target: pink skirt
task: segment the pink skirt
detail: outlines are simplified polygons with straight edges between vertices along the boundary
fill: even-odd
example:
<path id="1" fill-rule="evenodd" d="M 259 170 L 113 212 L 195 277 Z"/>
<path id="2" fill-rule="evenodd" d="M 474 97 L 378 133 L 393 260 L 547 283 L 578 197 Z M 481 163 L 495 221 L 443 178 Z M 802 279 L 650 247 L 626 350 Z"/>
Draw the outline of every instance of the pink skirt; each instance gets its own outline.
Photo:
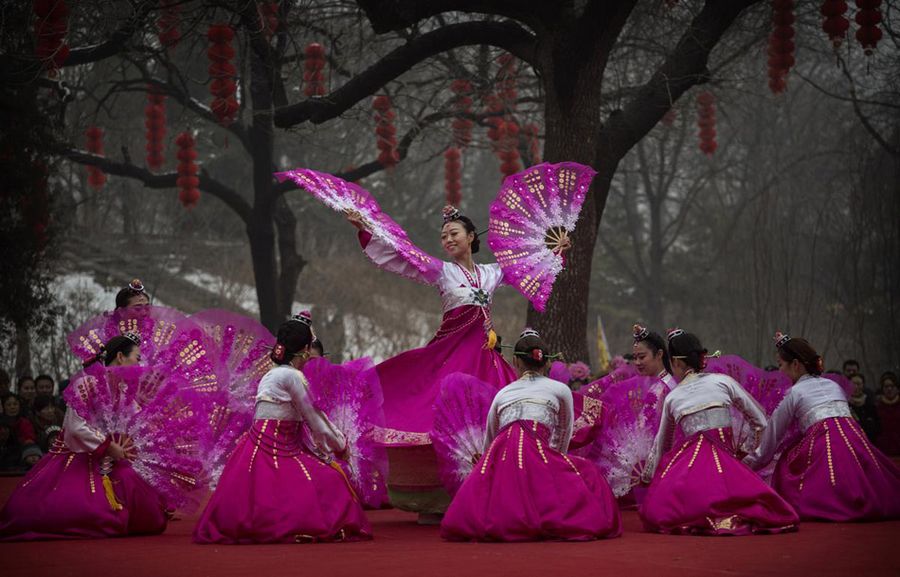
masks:
<path id="1" fill-rule="evenodd" d="M 441 524 L 441 537 L 455 541 L 499 541 L 504 542 L 550 540 L 583 541 L 620 536 L 621 532 L 620 514 L 611 490 L 594 465 L 584 459 L 559 453 L 549 447 L 549 429 L 533 421 L 516 421 L 501 431 L 456 494 Z"/>
<path id="2" fill-rule="evenodd" d="M 639 510 L 645 529 L 652 532 L 676 534 L 743 535 L 759 533 L 777 533 L 796 529 L 799 518 L 794 509 L 747 466 L 736 459 L 732 453 L 732 432 L 730 428 L 719 428 L 699 432 L 682 441 L 665 455 L 659 464 Z"/>
<path id="3" fill-rule="evenodd" d="M 438 397 L 442 378 L 456 372 L 471 375 L 499 389 L 518 378 L 515 372 L 498 351 L 485 349 L 484 313 L 478 306 L 462 306 L 445 313 L 440 327 L 434 338 L 424 347 L 404 352 L 377 365 L 376 370 L 383 390 L 384 402 L 385 427 L 376 430 L 376 440 L 385 445 L 397 447 L 430 444 L 429 434 L 433 427 L 434 404 Z"/>
<path id="4" fill-rule="evenodd" d="M 797 511 L 802 519 L 837 521 L 869 521 L 900 518 L 900 469 L 887 457 L 872 445 L 854 419 L 846 417 L 824 419 L 811 426 L 801 440 L 786 451 L 776 465 L 772 483 L 774 487 Z"/>
<path id="5" fill-rule="evenodd" d="M 354 541 L 371 539 L 371 528 L 359 502 L 342 470 L 311 455 L 302 444 L 300 423 L 296 421 L 255 420 L 251 430 L 238 445 L 225 467 L 215 491 L 197 523 L 193 535 L 194 543 L 240 544 Z"/>
<path id="6" fill-rule="evenodd" d="M 33 468 L 14 491 L 0 514 L 0 541 L 24 541 L 54 539 L 79 539 L 161 534 L 167 526 L 165 506 L 158 493 L 135 472 L 128 461 L 117 461 L 109 474 L 116 502 L 122 507 L 115 511 L 106 495 L 100 470 L 100 458 L 87 453 L 72 453 L 59 441 Z"/>

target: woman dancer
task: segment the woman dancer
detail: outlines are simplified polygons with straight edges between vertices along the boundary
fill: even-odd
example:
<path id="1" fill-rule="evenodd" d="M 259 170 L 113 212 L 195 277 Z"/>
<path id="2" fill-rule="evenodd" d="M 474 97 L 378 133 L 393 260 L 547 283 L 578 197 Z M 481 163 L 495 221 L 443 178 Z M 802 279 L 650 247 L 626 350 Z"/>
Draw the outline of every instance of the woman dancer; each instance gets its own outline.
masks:
<path id="1" fill-rule="evenodd" d="M 117 309 L 147 305 L 150 305 L 150 297 L 140 279 L 134 278 L 128 285 L 117 292 L 115 299 L 115 308 Z"/>
<path id="2" fill-rule="evenodd" d="M 671 373 L 671 365 L 665 342 L 662 336 L 636 323 L 633 327 L 633 364 L 640 375 L 654 377 L 664 382 L 668 391 L 674 389 L 677 383 Z"/>
<path id="3" fill-rule="evenodd" d="M 822 358 L 806 340 L 779 333 L 775 336 L 779 369 L 790 378 L 794 385 L 774 412 L 758 449 L 746 461 L 756 470 L 768 464 L 782 445 L 787 447 L 776 465 L 772 483 L 775 490 L 794 506 L 801 518 L 835 521 L 881 520 L 900 517 L 900 470 L 868 440 L 859 424 L 852 418 L 845 393 L 836 382 L 822 377 Z M 797 434 L 791 439 L 791 429 Z"/>
<path id="4" fill-rule="evenodd" d="M 609 487 L 592 464 L 583 459 L 566 454 L 572 434 L 574 417 L 572 393 L 565 384 L 546 378 L 549 356 L 547 347 L 536 331 L 528 329 L 522 333 L 515 346 L 515 364 L 520 378 L 497 392 L 488 415 L 483 455 L 454 498 L 441 524 L 441 534 L 445 539 L 468 541 L 524 541 L 550 539 L 580 541 L 618 536 L 621 532 L 618 508 Z"/>
<path id="5" fill-rule="evenodd" d="M 164 503 L 157 492 L 132 469 L 128 459 L 133 456 L 133 449 L 128 441 L 120 443 L 90 426 L 71 406 L 66 413 L 61 434 L 45 457 L 39 461 L 13 493 L 0 514 L 0 541 L 19 540 L 98 538 L 161 533 L 166 529 L 167 519 Z M 102 359 L 107 367 L 125 367 L 137 365 L 141 361 L 139 336 L 127 332 L 110 340 L 95 359 Z"/>
<path id="6" fill-rule="evenodd" d="M 450 206 L 444 208 L 441 235 L 442 247 L 451 260 L 447 262 L 431 259 L 432 265 L 423 272 L 408 262 L 386 242 L 366 231 L 365 224 L 357 214 L 350 213 L 347 218 L 359 231 L 359 240 L 367 256 L 380 268 L 437 288 L 440 292 L 444 316 L 441 325 L 434 337 L 425 347 L 408 351 L 381 363 L 377 368 L 384 394 L 385 429 L 381 440 L 388 446 L 430 445 L 428 433 L 434 424 L 432 406 L 438 394 L 441 379 L 452 372 L 465 372 L 499 388 L 516 379 L 514 371 L 494 348 L 496 337 L 492 329 L 490 307 L 492 294 L 502 282 L 503 274 L 498 264 L 481 265 L 473 262 L 473 254 L 479 251 L 480 242 L 473 222 Z"/>
<path id="7" fill-rule="evenodd" d="M 695 335 L 676 329 L 669 332 L 668 337 L 673 373 L 680 383 L 666 396 L 660 426 L 643 475 L 645 481 L 652 480 L 639 512 L 646 529 L 653 532 L 719 535 L 744 535 L 754 533 L 778 532 L 795 529 L 799 519 L 794 509 L 737 458 L 732 441 L 731 405 L 741 411 L 757 432 L 761 432 L 767 423 L 763 411 L 746 391 L 732 378 L 722 374 L 702 373 L 707 352 Z M 677 427 L 686 438 L 672 446 Z"/>
<path id="8" fill-rule="evenodd" d="M 314 408 L 308 394 L 306 380 L 300 370 L 309 358 L 312 335 L 309 318 L 297 315 L 281 325 L 271 357 L 276 366 L 262 378 L 257 391 L 254 421 L 250 432 L 240 443 L 225 466 L 215 491 L 194 530 L 193 539 L 196 543 L 241 544 L 262 543 L 301 543 L 371 539 L 371 530 L 362 508 L 344 473 L 329 454 L 345 450 L 346 441 L 321 412 Z M 304 428 L 308 433 L 309 448 L 304 442 Z"/>

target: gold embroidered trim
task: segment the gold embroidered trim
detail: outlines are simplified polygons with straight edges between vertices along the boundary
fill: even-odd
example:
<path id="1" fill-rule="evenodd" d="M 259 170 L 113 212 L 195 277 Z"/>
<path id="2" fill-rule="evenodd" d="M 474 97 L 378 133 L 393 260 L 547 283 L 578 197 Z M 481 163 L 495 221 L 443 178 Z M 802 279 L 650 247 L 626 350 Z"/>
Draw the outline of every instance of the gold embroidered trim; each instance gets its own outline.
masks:
<path id="1" fill-rule="evenodd" d="M 274 442 L 272 446 L 272 450 L 273 464 L 276 471 L 279 467 L 278 462 L 277 452 L 278 440 L 278 432 L 280 421 L 276 421 L 273 433 L 274 433 Z"/>
<path id="2" fill-rule="evenodd" d="M 805 476 L 811 466 L 814 443 L 816 436 L 814 435 L 810 435 L 809 440 L 809 447 L 807 457 L 807 462 L 806 467 L 800 477 L 799 491 L 802 492 L 804 485 Z"/>
<path id="3" fill-rule="evenodd" d="M 569 458 L 566 454 L 562 454 L 562 456 L 573 470 L 578 476 L 582 476 L 580 472 L 574 464 Z"/>
<path id="4" fill-rule="evenodd" d="M 602 401 L 588 397 L 583 397 L 583 409 L 581 414 L 573 424 L 573 434 L 585 428 L 592 427 L 599 419 L 602 413 L 603 405 Z"/>
<path id="5" fill-rule="evenodd" d="M 536 440 L 538 450 L 543 461 L 546 465 L 548 462 L 543 449 L 542 443 L 540 439 Z"/>
<path id="6" fill-rule="evenodd" d="M 523 453 L 524 431 L 522 428 L 519 428 L 518 447 L 517 453 L 518 459 L 518 467 L 520 470 L 524 468 L 523 465 Z"/>
<path id="7" fill-rule="evenodd" d="M 827 421 L 823 421 L 826 433 L 825 432 L 826 450 L 827 462 L 829 470 L 830 481 L 832 486 L 835 486 L 836 484 L 832 455 L 830 437 L 830 431 Z"/>
<path id="8" fill-rule="evenodd" d="M 675 455 L 669 462 L 666 467 L 661 476 L 661 478 L 664 478 L 670 469 L 690 443 L 690 441 L 686 441 L 680 448 Z"/>
<path id="9" fill-rule="evenodd" d="M 481 474 L 485 474 L 488 464 L 492 450 L 496 441 L 492 442 L 488 449 L 483 461 L 482 460 Z"/>
<path id="10" fill-rule="evenodd" d="M 304 473 L 307 479 L 311 481 L 311 476 L 308 470 L 300 459 L 299 457 L 295 456 L 293 458 L 298 464 Z"/>
<path id="11" fill-rule="evenodd" d="M 717 450 L 714 444 L 710 444 L 712 451 L 713 456 L 718 473 L 722 475 L 723 471 L 720 460 L 718 455 Z"/>
<path id="12" fill-rule="evenodd" d="M 426 445 L 431 444 L 431 439 L 429 433 L 423 433 L 404 431 L 389 428 L 374 426 L 372 432 L 372 437 L 377 443 L 385 445 Z"/>
<path id="13" fill-rule="evenodd" d="M 689 462 L 688 466 L 689 470 L 693 465 L 699 453 L 704 438 L 701 434 L 698 438 L 693 454 Z"/>
<path id="14" fill-rule="evenodd" d="M 90 489 L 92 494 L 96 494 L 96 489 L 94 477 L 94 472 L 93 467 L 92 458 L 89 454 L 88 459 L 88 469 Z"/>
<path id="15" fill-rule="evenodd" d="M 507 456 L 507 452 L 509 444 L 509 441 L 511 437 L 513 431 L 513 427 L 509 427 L 506 441 L 503 452 L 501 456 L 501 461 L 505 461 Z"/>
<path id="16" fill-rule="evenodd" d="M 858 456 L 849 441 L 841 425 L 840 420 L 835 419 L 835 423 L 838 429 L 839 433 L 843 440 L 846 446 L 854 458 L 860 470 L 864 472 L 864 470 L 858 457 Z"/>
<path id="17" fill-rule="evenodd" d="M 254 449 L 251 456 L 250 462 L 248 466 L 248 472 L 252 472 L 252 468 L 257 454 L 259 449 L 259 444 L 262 440 L 263 434 L 265 433 L 269 420 L 264 420 L 258 436 L 254 445 Z"/>
<path id="18" fill-rule="evenodd" d="M 872 451 L 871 446 L 868 440 L 865 436 L 860 433 L 857 426 L 850 425 L 850 427 L 861 441 L 865 447 L 874 465 L 881 471 L 881 467 L 873 452 Z"/>

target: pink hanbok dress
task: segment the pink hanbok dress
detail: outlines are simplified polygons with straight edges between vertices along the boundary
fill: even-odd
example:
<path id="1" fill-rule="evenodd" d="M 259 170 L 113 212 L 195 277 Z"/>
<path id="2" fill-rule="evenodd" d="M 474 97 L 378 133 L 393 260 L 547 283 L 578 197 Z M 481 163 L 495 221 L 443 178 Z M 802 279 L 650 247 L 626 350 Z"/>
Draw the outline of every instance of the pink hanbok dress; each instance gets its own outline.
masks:
<path id="1" fill-rule="evenodd" d="M 644 479 L 653 479 L 638 511 L 647 531 L 667 533 L 721 535 L 743 535 L 755 533 L 773 533 L 796 529 L 799 519 L 794 509 L 735 455 L 742 449 L 733 445 L 731 407 L 738 409 L 757 432 L 761 432 L 767 422 L 764 412 L 752 397 L 732 378 L 722 374 L 709 373 L 688 376 L 666 395 L 659 429 L 644 470 Z M 672 445 L 678 429 L 683 433 L 683 439 Z"/>
<path id="2" fill-rule="evenodd" d="M 566 454 L 573 431 L 574 415 L 572 394 L 566 385 L 545 377 L 527 376 L 506 386 L 495 396 L 488 414 L 483 455 L 456 494 L 441 523 L 441 536 L 456 541 L 507 541 L 560 540 L 582 541 L 619 536 L 621 532 L 620 516 L 614 496 L 597 468 L 587 460 Z"/>
<path id="3" fill-rule="evenodd" d="M 852 418 L 844 390 L 834 380 L 806 374 L 796 382 L 774 412 L 757 451 L 747 458 L 748 464 L 757 469 L 764 467 L 772 460 L 779 449 L 783 449 L 776 465 L 772 480 L 773 488 L 794 506 L 802 519 L 837 521 L 869 521 L 900 518 L 900 469 L 870 442 L 856 421 Z"/>
<path id="4" fill-rule="evenodd" d="M 269 371 L 259 383 L 253 425 L 226 463 L 217 487 L 196 525 L 193 535 L 194 543 L 240 544 L 354 541 L 371 539 L 373 532 L 345 473 L 328 454 L 342 451 L 346 445 L 344 437 L 312 403 L 309 397 L 306 379 L 300 371 L 290 366 L 277 366 Z"/>
<path id="5" fill-rule="evenodd" d="M 121 537 L 131 535 L 149 535 L 162 533 L 167 525 L 166 505 L 159 494 L 135 472 L 128 460 L 113 461 L 106 453 L 110 440 L 98 431 L 93 429 L 70 407 L 64 419 L 63 431 L 48 453 L 32 468 L 12 494 L 0 514 L 0 541 Z M 103 472 L 108 472 L 108 489 L 103 480 Z M 111 489 L 113 501 L 107 496 Z"/>
<path id="6" fill-rule="evenodd" d="M 515 372 L 498 351 L 486 349 L 486 327 L 490 326 L 490 304 L 492 295 L 502 282 L 503 274 L 498 264 L 477 264 L 474 271 L 469 271 L 457 264 L 427 257 L 427 266 L 414 266 L 385 241 L 362 231 L 359 236 L 366 255 L 380 268 L 436 288 L 441 296 L 443 319 L 438 331 L 426 346 L 402 353 L 379 364 L 376 368 L 384 396 L 385 426 L 378 431 L 378 440 L 388 447 L 404 447 L 430 445 L 429 433 L 433 426 L 433 406 L 438 396 L 442 379 L 452 373 L 460 372 L 471 375 L 499 389 L 517 378 Z"/>

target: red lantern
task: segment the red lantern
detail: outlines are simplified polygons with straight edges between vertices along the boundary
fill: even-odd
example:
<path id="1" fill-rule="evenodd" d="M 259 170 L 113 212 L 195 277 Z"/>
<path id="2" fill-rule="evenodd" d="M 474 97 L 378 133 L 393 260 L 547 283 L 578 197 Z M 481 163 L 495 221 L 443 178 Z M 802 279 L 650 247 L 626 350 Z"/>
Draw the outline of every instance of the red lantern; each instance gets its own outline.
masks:
<path id="1" fill-rule="evenodd" d="M 825 0 L 821 7 L 821 13 L 824 17 L 822 25 L 823 31 L 827 34 L 835 49 L 839 48 L 845 38 L 850 25 L 848 20 L 845 16 L 849 5 L 843 0 Z"/>
<path id="2" fill-rule="evenodd" d="M 145 108 L 146 148 L 146 165 L 152 170 L 159 170 L 163 165 L 165 161 L 164 155 L 166 127 L 165 100 L 165 95 L 156 92 L 151 88 L 147 95 L 148 102 Z"/>
<path id="3" fill-rule="evenodd" d="M 268 41 L 278 31 L 279 25 L 279 3 L 276 1 L 264 1 L 257 4 L 259 18 L 263 29 L 263 33 Z"/>
<path id="4" fill-rule="evenodd" d="M 858 8 L 855 19 L 859 27 L 856 33 L 857 40 L 864 50 L 865 56 L 871 56 L 882 37 L 882 31 L 878 25 L 882 22 L 882 17 L 880 9 L 881 0 L 856 0 L 856 4 Z"/>
<path id="5" fill-rule="evenodd" d="M 677 114 L 674 108 L 670 108 L 663 116 L 661 120 L 663 124 L 667 127 L 672 127 L 677 119 Z"/>
<path id="6" fill-rule="evenodd" d="M 504 121 L 500 114 L 503 110 L 503 104 L 500 98 L 494 94 L 488 94 L 483 98 L 488 116 L 485 121 L 489 126 L 487 133 L 492 149 L 495 153 L 499 152 L 501 142 L 504 136 Z"/>
<path id="7" fill-rule="evenodd" d="M 715 98 L 713 94 L 707 91 L 703 91 L 697 96 L 698 107 L 699 149 L 708 156 L 711 156 L 717 148 L 716 135 L 716 123 Z"/>
<path id="8" fill-rule="evenodd" d="M 157 34 L 160 44 L 165 48 L 170 48 L 176 46 L 182 37 L 179 28 L 179 16 L 181 7 L 178 0 L 163 0 L 161 4 L 162 8 L 161 15 L 157 21 Z"/>
<path id="9" fill-rule="evenodd" d="M 444 155 L 445 163 L 445 183 L 446 203 L 457 208 L 460 204 L 462 199 L 461 192 L 461 153 L 459 148 L 451 147 L 445 151 Z"/>
<path id="10" fill-rule="evenodd" d="M 63 65 L 69 54 L 69 49 L 65 42 L 68 23 L 68 10 L 65 0 L 33 0 L 33 12 L 37 18 L 34 25 L 36 57 L 49 69 L 51 76 L 55 74 L 57 69 Z"/>
<path id="11" fill-rule="evenodd" d="M 499 154 L 501 161 L 501 171 L 505 176 L 509 176 L 518 172 L 521 170 L 520 155 L 518 148 L 520 130 L 518 124 L 513 120 L 508 120 L 503 123 L 503 130 L 504 136 Z"/>
<path id="12" fill-rule="evenodd" d="M 197 156 L 194 139 L 189 132 L 182 132 L 176 138 L 176 144 L 179 149 L 177 153 L 178 165 L 178 175 L 176 183 L 179 189 L 179 199 L 185 208 L 191 209 L 198 203 L 200 196 L 199 187 L 198 168 L 195 162 Z"/>
<path id="13" fill-rule="evenodd" d="M 85 135 L 87 139 L 87 151 L 95 155 L 103 156 L 104 150 L 103 144 L 104 132 L 102 128 L 95 126 L 91 126 L 86 130 Z M 98 190 L 103 187 L 107 179 L 106 175 L 99 167 L 93 166 L 87 166 L 88 176 L 88 183 L 94 188 Z"/>
<path id="14" fill-rule="evenodd" d="M 209 66 L 208 70 L 212 80 L 210 84 L 210 92 L 214 98 L 211 104 L 211 110 L 221 124 L 225 127 L 235 121 L 239 108 L 236 95 L 236 69 L 231 61 L 235 55 L 235 51 L 231 45 L 234 35 L 234 31 L 229 25 L 221 24 L 210 25 L 207 35 L 210 45 L 208 49 Z"/>
<path id="15" fill-rule="evenodd" d="M 515 111 L 517 104 L 517 83 L 518 65 L 516 59 L 507 53 L 500 56 L 498 60 L 500 67 L 497 74 L 498 86 L 498 95 L 502 102 L 504 107 L 508 113 Z"/>
<path id="16" fill-rule="evenodd" d="M 325 49 L 321 44 L 315 43 L 309 43 L 304 50 L 304 73 L 303 77 L 304 85 L 304 93 L 307 97 L 316 96 L 321 96 L 326 94 L 325 81 L 325 75 L 324 71 L 326 63 Z"/>
<path id="17" fill-rule="evenodd" d="M 773 9 L 772 16 L 773 29 L 769 39 L 768 54 L 768 64 L 769 86 L 773 93 L 778 94 L 786 90 L 786 78 L 795 61 L 794 56 L 795 45 L 793 40 L 795 33 L 793 25 L 795 21 L 793 0 L 773 0 L 772 5 Z"/>
<path id="18" fill-rule="evenodd" d="M 536 124 L 529 124 L 524 127 L 524 131 L 528 139 L 528 147 L 531 163 L 533 165 L 541 163 L 539 136 L 538 138 L 539 128 Z"/>
<path id="19" fill-rule="evenodd" d="M 451 85 L 451 89 L 456 95 L 453 105 L 457 114 L 470 114 L 473 101 L 471 95 L 473 91 L 472 85 L 469 81 L 462 79 L 456 79 Z M 458 116 L 452 123 L 454 143 L 456 147 L 463 148 L 467 146 L 471 143 L 472 135 L 473 121 L 463 116 Z"/>
<path id="20" fill-rule="evenodd" d="M 385 168 L 391 168 L 399 162 L 399 154 L 397 148 L 396 129 L 394 125 L 395 114 L 392 108 L 391 102 L 389 97 L 385 95 L 379 95 L 373 101 L 373 107 L 375 111 L 377 146 L 379 151 L 378 162 L 382 164 Z"/>

